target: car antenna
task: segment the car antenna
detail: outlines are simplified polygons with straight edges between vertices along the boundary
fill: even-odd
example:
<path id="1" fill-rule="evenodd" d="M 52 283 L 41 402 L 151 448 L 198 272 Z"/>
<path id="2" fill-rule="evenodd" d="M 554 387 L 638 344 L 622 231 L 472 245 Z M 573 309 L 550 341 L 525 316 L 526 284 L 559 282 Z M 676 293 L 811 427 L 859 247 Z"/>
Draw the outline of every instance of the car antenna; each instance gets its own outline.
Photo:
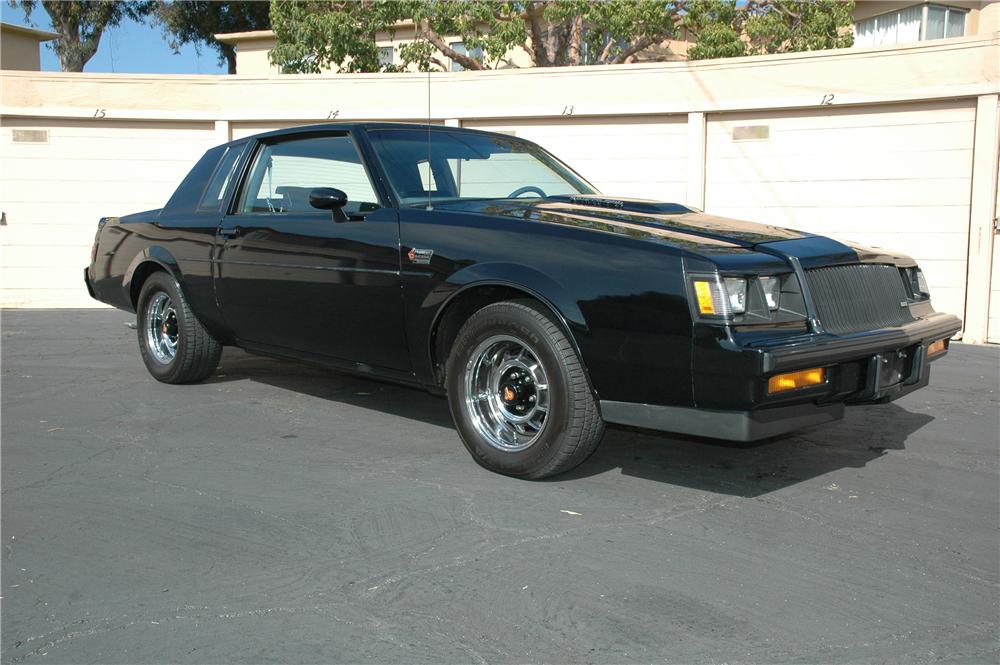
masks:
<path id="1" fill-rule="evenodd" d="M 431 169 L 431 101 L 431 72 L 428 65 L 427 76 L 427 148 L 428 152 L 427 169 L 427 190 L 428 200 L 426 210 L 433 210 L 432 200 L 431 183 L 432 174 Z"/>

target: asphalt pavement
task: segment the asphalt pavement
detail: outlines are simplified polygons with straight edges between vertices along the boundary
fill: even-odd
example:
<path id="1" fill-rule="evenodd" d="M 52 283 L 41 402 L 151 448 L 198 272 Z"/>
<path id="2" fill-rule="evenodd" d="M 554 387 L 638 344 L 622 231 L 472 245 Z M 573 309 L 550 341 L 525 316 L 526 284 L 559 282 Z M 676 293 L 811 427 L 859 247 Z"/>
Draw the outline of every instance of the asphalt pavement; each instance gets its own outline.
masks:
<path id="1" fill-rule="evenodd" d="M 423 392 L 227 350 L 217 375 L 201 385 L 168 387 L 147 376 L 123 311 L 7 311 L 2 313 L 2 662 L 105 663 L 624 663 L 996 663 L 1000 657 L 1000 456 L 998 392 L 1000 348 L 957 345 L 932 367 L 931 386 L 889 405 L 852 408 L 842 422 L 756 445 L 727 444 L 611 427 L 594 458 L 572 473 L 539 483 L 490 474 L 473 463 L 453 430 L 445 400 Z"/>

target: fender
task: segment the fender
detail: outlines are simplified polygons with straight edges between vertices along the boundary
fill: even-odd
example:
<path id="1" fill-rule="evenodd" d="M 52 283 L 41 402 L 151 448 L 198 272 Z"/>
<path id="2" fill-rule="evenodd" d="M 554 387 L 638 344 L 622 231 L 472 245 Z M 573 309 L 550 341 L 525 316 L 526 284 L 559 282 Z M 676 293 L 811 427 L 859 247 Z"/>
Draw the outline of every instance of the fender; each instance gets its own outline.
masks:
<path id="1" fill-rule="evenodd" d="M 521 264 L 505 262 L 487 262 L 473 265 L 458 271 L 429 293 L 421 305 L 421 310 L 434 313 L 426 329 L 425 350 L 429 362 L 434 356 L 432 331 L 436 329 L 443 313 L 454 300 L 471 289 L 484 286 L 502 286 L 522 291 L 546 305 L 556 316 L 560 325 L 567 333 L 574 350 L 581 359 L 585 373 L 589 376 L 586 361 L 577 337 L 588 330 L 588 325 L 576 301 L 563 286 L 537 269 Z"/>
<path id="2" fill-rule="evenodd" d="M 133 277 L 140 265 L 151 262 L 160 266 L 169 273 L 183 290 L 182 273 L 175 258 L 169 251 L 158 245 L 153 245 L 143 249 L 140 253 L 135 256 L 123 276 L 122 285 L 123 292 L 128 300 L 131 301 L 130 297 Z"/>
<path id="3" fill-rule="evenodd" d="M 442 284 L 433 290 L 422 304 L 422 308 L 433 307 L 438 303 L 431 327 L 436 325 L 441 312 L 456 296 L 470 288 L 487 285 L 505 286 L 524 290 L 544 303 L 558 316 L 566 329 L 588 330 L 586 321 L 575 299 L 570 296 L 562 285 L 538 270 L 526 265 L 507 262 L 487 262 L 475 264 L 454 273 Z"/>

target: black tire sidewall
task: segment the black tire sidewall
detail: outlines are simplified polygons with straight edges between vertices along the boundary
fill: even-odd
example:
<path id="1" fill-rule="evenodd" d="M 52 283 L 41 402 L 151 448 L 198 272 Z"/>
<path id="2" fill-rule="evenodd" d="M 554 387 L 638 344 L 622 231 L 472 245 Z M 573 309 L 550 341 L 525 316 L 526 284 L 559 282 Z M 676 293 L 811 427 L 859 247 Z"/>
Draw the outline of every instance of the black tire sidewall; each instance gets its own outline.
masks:
<path id="1" fill-rule="evenodd" d="M 493 471 L 516 477 L 534 476 L 538 469 L 545 468 L 559 452 L 560 443 L 569 427 L 569 380 L 564 363 L 556 348 L 556 342 L 538 319 L 525 309 L 512 307 L 502 310 L 488 307 L 472 317 L 459 333 L 452 348 L 446 371 L 446 387 L 452 416 L 464 445 L 479 464 Z M 532 350 L 541 364 L 548 382 L 550 410 L 546 417 L 546 423 L 540 438 L 527 449 L 514 452 L 501 451 L 484 441 L 473 425 L 465 407 L 465 370 L 472 354 L 483 341 L 495 335 L 506 335 L 519 339 Z"/>
<path id="2" fill-rule="evenodd" d="M 157 379 L 164 382 L 171 382 L 181 369 L 181 363 L 190 333 L 188 321 L 184 311 L 185 305 L 174 279 L 162 271 L 150 276 L 142 286 L 136 309 L 138 340 L 141 357 L 148 371 Z M 147 310 L 154 295 L 161 292 L 166 293 L 173 303 L 176 312 L 179 335 L 178 344 L 175 356 L 169 363 L 162 363 L 157 360 L 148 346 L 146 331 Z"/>

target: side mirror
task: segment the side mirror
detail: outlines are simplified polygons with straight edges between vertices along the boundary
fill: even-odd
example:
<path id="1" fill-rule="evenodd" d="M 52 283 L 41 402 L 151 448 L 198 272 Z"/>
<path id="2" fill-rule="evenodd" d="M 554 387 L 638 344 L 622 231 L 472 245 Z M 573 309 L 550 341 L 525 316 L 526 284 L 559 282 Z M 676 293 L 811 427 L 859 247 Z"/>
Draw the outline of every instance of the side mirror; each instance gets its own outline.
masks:
<path id="1" fill-rule="evenodd" d="M 340 222 L 347 221 L 347 217 L 342 209 L 348 201 L 346 193 L 338 189 L 323 187 L 311 189 L 309 197 L 309 202 L 312 207 L 319 209 L 331 210 L 333 215 L 334 221 Z"/>

